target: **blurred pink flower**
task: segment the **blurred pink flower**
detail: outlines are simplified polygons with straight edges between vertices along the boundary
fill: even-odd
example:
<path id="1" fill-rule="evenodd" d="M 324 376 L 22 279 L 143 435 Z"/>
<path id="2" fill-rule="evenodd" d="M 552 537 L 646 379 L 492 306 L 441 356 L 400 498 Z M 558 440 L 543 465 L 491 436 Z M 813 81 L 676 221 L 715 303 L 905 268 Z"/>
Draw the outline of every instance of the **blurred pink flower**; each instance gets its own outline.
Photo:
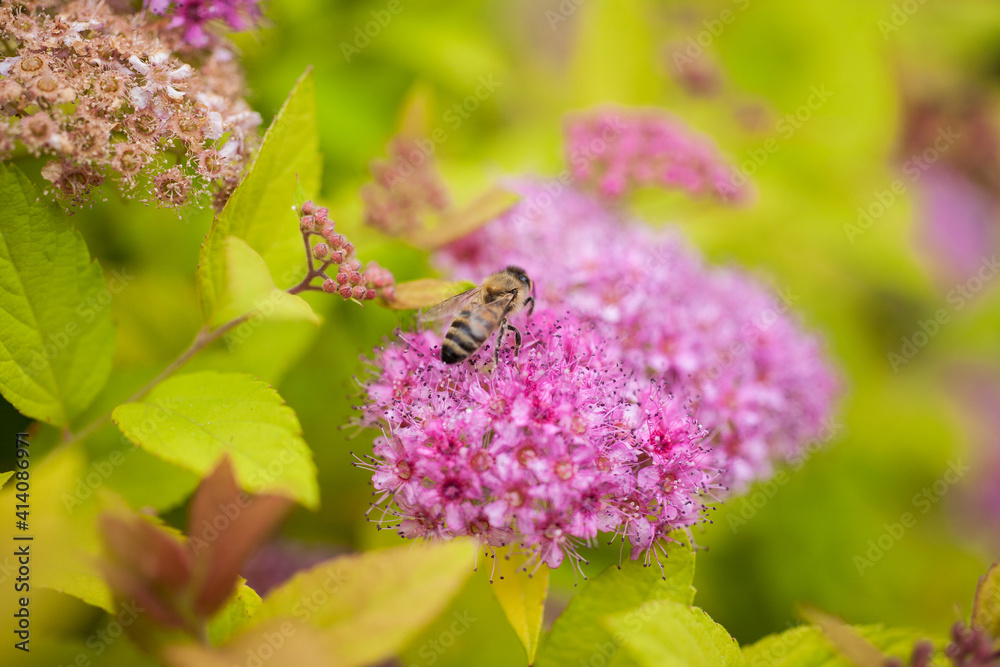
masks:
<path id="1" fill-rule="evenodd" d="M 725 484 L 738 487 L 771 474 L 773 461 L 801 457 L 808 441 L 829 438 L 829 421 L 839 384 L 817 338 L 804 332 L 783 302 L 753 278 L 738 270 L 705 266 L 701 258 L 673 232 L 625 222 L 597 200 L 556 183 L 520 182 L 509 185 L 524 198 L 503 216 L 440 252 L 437 261 L 457 279 L 479 280 L 499 266 L 514 263 L 523 267 L 535 282 L 539 307 L 570 310 L 584 322 L 593 323 L 599 336 L 616 343 L 612 350 L 630 374 L 666 380 L 675 395 L 695 404 L 697 418 L 711 434 L 714 466 L 722 471 Z"/>
<path id="2" fill-rule="evenodd" d="M 717 485 L 708 454 L 701 444 L 706 432 L 654 381 L 636 378 L 617 361 L 621 355 L 614 342 L 601 338 L 593 327 L 572 316 L 537 311 L 524 326 L 524 343 L 517 357 L 508 343 L 494 367 L 490 342 L 467 362 L 451 365 L 441 362 L 437 336 L 427 332 L 407 335 L 375 353 L 373 376 L 364 383 L 366 399 L 361 424 L 382 429 L 384 435 L 376 439 L 373 455 L 356 464 L 371 471 L 381 513 L 380 523 L 392 525 L 404 537 L 436 537 L 473 536 L 491 547 L 516 542 L 531 556 L 528 566 L 558 567 L 567 555 L 578 570 L 578 546 L 591 543 L 601 531 L 629 537 L 634 560 L 644 553 L 648 562 L 672 529 L 687 527 L 704 518 L 703 492 Z"/>
<path id="3" fill-rule="evenodd" d="M 592 186 L 602 195 L 611 199 L 622 197 L 636 187 L 651 186 L 682 189 L 692 194 L 709 193 L 723 201 L 738 200 L 745 196 L 746 190 L 735 183 L 733 169 L 720 155 L 711 140 L 696 134 L 677 120 L 656 111 L 627 112 L 623 110 L 606 110 L 581 115 L 570 120 L 565 128 L 567 159 L 573 177 L 578 183 Z"/>
<path id="4" fill-rule="evenodd" d="M 148 0 L 147 7 L 151 12 L 161 15 L 169 14 L 170 18 L 167 29 L 179 29 L 185 41 L 194 48 L 205 48 L 212 44 L 212 33 L 206 30 L 206 24 L 212 21 L 222 21 L 232 30 L 237 31 L 248 29 L 261 17 L 259 0 Z"/>
<path id="5" fill-rule="evenodd" d="M 947 165 L 932 165 L 921 178 L 915 194 L 920 208 L 918 215 L 920 241 L 943 285 L 948 289 L 958 282 L 963 282 L 978 269 L 984 258 L 994 253 L 998 245 L 996 218 L 998 213 L 996 202 L 990 192 Z"/>

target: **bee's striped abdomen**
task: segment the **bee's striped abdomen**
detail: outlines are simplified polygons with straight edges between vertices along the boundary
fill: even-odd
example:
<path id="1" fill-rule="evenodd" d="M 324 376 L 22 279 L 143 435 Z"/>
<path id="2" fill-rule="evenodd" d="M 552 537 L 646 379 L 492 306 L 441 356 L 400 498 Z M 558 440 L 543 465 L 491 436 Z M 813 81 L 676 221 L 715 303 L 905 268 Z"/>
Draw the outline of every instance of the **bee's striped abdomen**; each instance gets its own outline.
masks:
<path id="1" fill-rule="evenodd" d="M 492 302 L 474 310 L 465 309 L 453 321 L 442 344 L 442 361 L 450 364 L 459 362 L 469 357 L 480 348 L 497 327 L 506 309 L 506 304 L 502 302 Z"/>

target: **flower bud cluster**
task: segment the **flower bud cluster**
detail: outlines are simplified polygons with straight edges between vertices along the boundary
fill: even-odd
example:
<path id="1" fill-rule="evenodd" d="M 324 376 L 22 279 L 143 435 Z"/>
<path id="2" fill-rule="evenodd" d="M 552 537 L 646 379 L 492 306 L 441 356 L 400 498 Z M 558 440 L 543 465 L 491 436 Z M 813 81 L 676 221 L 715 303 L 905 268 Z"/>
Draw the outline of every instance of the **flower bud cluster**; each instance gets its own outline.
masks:
<path id="1" fill-rule="evenodd" d="M 394 298 L 395 282 L 392 273 L 372 260 L 365 268 L 356 256 L 354 247 L 345 236 L 337 232 L 334 221 L 329 218 L 329 210 L 306 200 L 299 212 L 299 227 L 308 250 L 309 273 L 303 282 L 307 285 L 314 279 L 322 280 L 318 289 L 327 293 L 338 294 L 343 298 L 360 301 L 372 300 L 380 296 L 387 300 Z M 312 245 L 312 236 L 319 236 L 322 240 Z"/>

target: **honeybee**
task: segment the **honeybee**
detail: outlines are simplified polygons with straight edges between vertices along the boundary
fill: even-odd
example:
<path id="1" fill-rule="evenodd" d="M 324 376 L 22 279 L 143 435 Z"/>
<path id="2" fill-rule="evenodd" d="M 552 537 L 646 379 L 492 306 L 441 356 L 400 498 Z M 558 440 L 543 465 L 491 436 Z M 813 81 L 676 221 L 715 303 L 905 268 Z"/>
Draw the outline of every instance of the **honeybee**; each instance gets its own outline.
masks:
<path id="1" fill-rule="evenodd" d="M 515 355 L 519 349 L 522 341 L 520 330 L 509 323 L 508 317 L 528 306 L 530 316 L 534 306 L 534 284 L 522 268 L 509 266 L 488 276 L 481 285 L 446 300 L 428 310 L 420 316 L 420 322 L 425 323 L 453 318 L 442 342 L 441 359 L 448 364 L 458 363 L 468 358 L 480 348 L 494 331 L 498 331 L 493 361 L 498 362 L 499 350 L 507 329 L 515 334 Z"/>

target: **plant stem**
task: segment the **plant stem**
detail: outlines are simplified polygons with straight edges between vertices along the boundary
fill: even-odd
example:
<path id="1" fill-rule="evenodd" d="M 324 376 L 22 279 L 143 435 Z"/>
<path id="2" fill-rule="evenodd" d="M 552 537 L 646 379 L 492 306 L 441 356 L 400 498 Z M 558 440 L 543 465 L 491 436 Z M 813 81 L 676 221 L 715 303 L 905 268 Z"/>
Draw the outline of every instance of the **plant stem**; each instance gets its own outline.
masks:
<path id="1" fill-rule="evenodd" d="M 121 403 L 127 403 L 140 400 L 159 384 L 175 373 L 200 351 L 246 320 L 250 315 L 247 313 L 228 322 L 213 330 L 209 330 L 204 327 L 197 333 L 191 345 L 187 348 L 154 378 Z M 111 411 L 104 415 L 75 433 L 69 431 L 65 432 L 62 444 L 84 439 L 100 429 L 111 417 Z"/>

